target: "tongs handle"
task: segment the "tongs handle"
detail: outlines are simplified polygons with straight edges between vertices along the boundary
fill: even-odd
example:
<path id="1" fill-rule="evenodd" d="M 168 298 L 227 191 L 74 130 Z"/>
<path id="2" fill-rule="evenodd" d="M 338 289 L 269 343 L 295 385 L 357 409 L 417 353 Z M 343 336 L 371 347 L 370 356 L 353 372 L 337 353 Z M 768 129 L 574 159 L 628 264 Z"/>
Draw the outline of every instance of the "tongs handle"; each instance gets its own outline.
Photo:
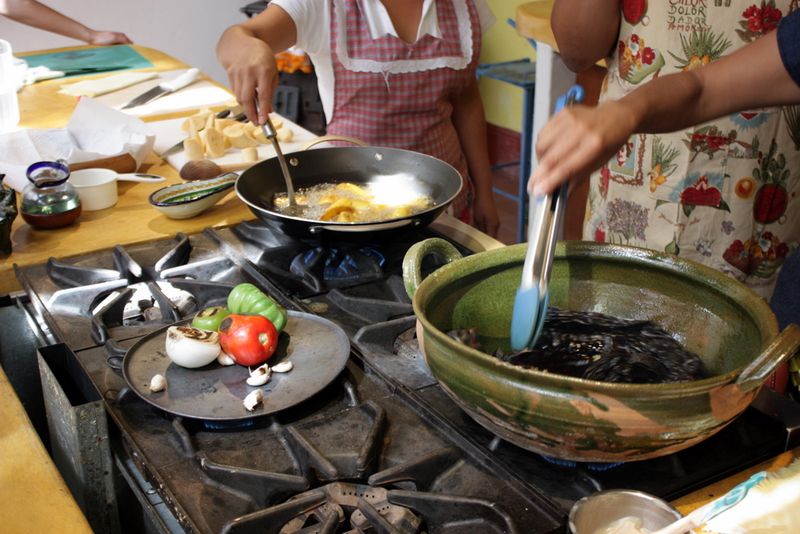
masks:
<path id="1" fill-rule="evenodd" d="M 537 286 L 540 291 L 540 299 L 544 300 L 548 286 L 556 242 L 560 233 L 563 216 L 567 201 L 566 196 L 568 186 L 564 184 L 556 189 L 552 194 L 542 195 L 532 198 L 529 203 L 529 222 L 528 235 L 529 247 L 534 247 L 535 254 L 530 254 L 530 266 L 527 257 L 523 272 L 522 286 L 527 287 Z M 581 85 L 574 85 L 563 95 L 558 98 L 555 105 L 554 114 L 566 107 L 583 100 L 584 93 Z"/>
<path id="2" fill-rule="evenodd" d="M 529 200 L 528 247 L 523 266 L 520 286 L 515 297 L 510 338 L 511 348 L 518 351 L 533 346 L 541 332 L 549 302 L 549 283 L 556 242 L 559 236 L 566 203 L 567 186 L 563 185 L 551 194 L 538 196 Z M 583 88 L 576 84 L 557 100 L 554 112 L 583 99 Z"/>

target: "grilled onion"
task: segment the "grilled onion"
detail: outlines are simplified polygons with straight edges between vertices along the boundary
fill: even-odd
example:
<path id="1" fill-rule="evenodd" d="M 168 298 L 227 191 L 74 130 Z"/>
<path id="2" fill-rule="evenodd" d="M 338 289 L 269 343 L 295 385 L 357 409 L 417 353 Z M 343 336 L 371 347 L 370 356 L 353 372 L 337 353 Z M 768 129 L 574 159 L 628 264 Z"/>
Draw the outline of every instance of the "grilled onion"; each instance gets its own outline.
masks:
<path id="1" fill-rule="evenodd" d="M 215 360 L 220 352 L 219 338 L 218 333 L 188 326 L 171 326 L 167 329 L 166 340 L 166 350 L 168 357 L 176 364 L 188 368 L 196 368 L 204 366 Z"/>

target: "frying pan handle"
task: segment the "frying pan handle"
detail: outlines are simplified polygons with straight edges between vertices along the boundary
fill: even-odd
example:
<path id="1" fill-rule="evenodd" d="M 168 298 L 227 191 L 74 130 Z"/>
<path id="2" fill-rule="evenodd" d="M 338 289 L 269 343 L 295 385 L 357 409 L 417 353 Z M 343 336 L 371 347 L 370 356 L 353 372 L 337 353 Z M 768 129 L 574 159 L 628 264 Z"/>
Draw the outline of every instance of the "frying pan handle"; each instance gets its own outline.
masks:
<path id="1" fill-rule="evenodd" d="M 122 366 L 127 349 L 121 346 L 113 340 L 109 340 L 103 345 L 106 352 L 106 362 L 115 372 L 121 373 Z"/>
<path id="2" fill-rule="evenodd" d="M 742 391 L 749 391 L 758 387 L 784 362 L 797 355 L 800 348 L 800 327 L 794 324 L 789 324 L 756 359 L 747 366 L 740 374 L 736 383 Z"/>
<path id="3" fill-rule="evenodd" d="M 430 238 L 416 243 L 409 248 L 404 257 L 402 266 L 404 286 L 408 295 L 412 299 L 423 278 L 422 267 L 423 259 L 430 254 L 435 254 L 443 259 L 448 263 L 462 258 L 462 255 L 458 249 L 450 243 L 440 238 Z"/>
<path id="4" fill-rule="evenodd" d="M 315 225 L 310 227 L 309 232 L 316 235 L 325 232 L 346 232 L 359 233 L 395 229 L 407 226 L 420 226 L 421 220 L 414 218 L 408 218 L 406 219 L 384 223 L 352 225 L 338 225 L 334 224 L 328 225 Z"/>
<path id="5" fill-rule="evenodd" d="M 306 150 L 316 145 L 324 142 L 335 141 L 339 141 L 352 143 L 361 147 L 366 147 L 367 145 L 365 142 L 355 138 L 345 136 L 331 135 L 324 135 L 311 140 L 304 145 L 300 150 Z"/>

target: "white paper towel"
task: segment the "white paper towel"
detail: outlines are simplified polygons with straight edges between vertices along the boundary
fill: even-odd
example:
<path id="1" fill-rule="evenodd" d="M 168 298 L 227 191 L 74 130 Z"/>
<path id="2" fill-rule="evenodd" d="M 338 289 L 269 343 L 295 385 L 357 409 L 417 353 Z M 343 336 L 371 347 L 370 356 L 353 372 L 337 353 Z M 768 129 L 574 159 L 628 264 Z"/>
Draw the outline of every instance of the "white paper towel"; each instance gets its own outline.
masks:
<path id="1" fill-rule="evenodd" d="M 150 127 L 140 120 L 110 108 L 91 98 L 81 98 L 66 128 L 56 129 L 20 130 L 0 135 L 0 174 L 6 174 L 3 183 L 21 192 L 28 182 L 25 172 L 28 166 L 34 162 L 61 159 L 75 163 L 129 153 L 136 161 L 138 167 L 152 150 L 155 135 Z"/>

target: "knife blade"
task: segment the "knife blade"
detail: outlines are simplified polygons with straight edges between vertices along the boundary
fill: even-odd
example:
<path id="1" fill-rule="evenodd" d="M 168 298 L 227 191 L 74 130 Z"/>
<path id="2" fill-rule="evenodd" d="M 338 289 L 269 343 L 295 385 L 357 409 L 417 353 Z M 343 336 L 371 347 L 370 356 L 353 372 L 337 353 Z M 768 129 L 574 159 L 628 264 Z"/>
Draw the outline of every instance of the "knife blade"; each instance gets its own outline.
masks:
<path id="1" fill-rule="evenodd" d="M 199 69 L 195 68 L 190 68 L 184 73 L 174 79 L 163 82 L 158 85 L 134 98 L 120 109 L 128 109 L 146 104 L 160 97 L 178 90 L 196 81 L 199 75 Z"/>
<path id="2" fill-rule="evenodd" d="M 160 156 L 163 158 L 178 152 L 182 150 L 185 139 L 176 143 L 161 153 Z M 248 120 L 246 115 L 243 111 L 230 118 L 238 122 L 245 122 Z M 221 119 L 227 117 L 234 110 L 225 110 L 217 114 L 216 117 Z"/>

